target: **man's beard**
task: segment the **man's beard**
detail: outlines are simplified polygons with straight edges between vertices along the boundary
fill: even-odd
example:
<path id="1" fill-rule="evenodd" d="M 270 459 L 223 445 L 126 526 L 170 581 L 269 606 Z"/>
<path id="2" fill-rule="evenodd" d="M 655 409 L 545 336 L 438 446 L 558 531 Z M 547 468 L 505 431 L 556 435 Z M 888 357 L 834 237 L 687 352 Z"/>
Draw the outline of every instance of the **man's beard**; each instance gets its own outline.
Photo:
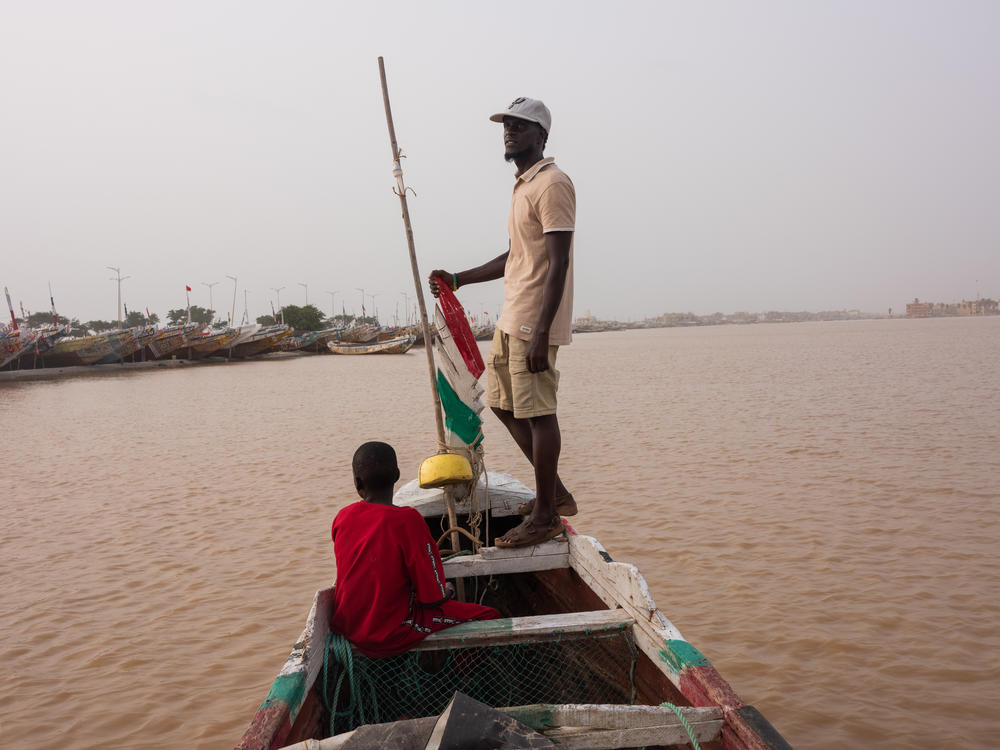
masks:
<path id="1" fill-rule="evenodd" d="M 516 152 L 505 152 L 504 156 L 505 162 L 513 162 L 520 158 L 521 158 L 530 154 L 531 150 L 530 148 L 526 148 Z"/>

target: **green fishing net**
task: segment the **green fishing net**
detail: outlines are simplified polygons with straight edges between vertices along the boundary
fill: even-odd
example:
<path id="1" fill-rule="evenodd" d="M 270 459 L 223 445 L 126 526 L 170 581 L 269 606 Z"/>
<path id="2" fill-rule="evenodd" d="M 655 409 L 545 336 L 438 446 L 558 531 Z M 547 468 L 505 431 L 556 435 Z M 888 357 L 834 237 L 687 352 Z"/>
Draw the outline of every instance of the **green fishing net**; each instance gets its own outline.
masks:
<path id="1" fill-rule="evenodd" d="M 364 724 L 382 723 L 436 715 L 445 709 L 456 690 L 496 708 L 546 703 L 632 704 L 635 699 L 634 675 L 637 651 L 630 628 L 564 636 L 556 640 L 428 651 L 411 651 L 395 657 L 373 659 L 354 651 L 343 637 L 331 634 L 318 688 L 330 717 L 330 734 L 346 732 Z"/>

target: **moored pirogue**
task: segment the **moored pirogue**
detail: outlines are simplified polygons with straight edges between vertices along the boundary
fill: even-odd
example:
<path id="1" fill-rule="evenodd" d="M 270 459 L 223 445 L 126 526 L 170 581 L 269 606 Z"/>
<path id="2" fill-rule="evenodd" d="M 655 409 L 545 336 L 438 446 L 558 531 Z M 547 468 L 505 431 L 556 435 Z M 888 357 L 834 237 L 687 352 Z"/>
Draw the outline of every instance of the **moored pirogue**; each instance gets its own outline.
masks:
<path id="1" fill-rule="evenodd" d="M 32 346 L 38 338 L 38 333 L 30 329 L 6 331 L 0 330 L 0 367 L 3 367 L 9 363 L 14 361 Z"/>
<path id="2" fill-rule="evenodd" d="M 120 332 L 114 331 L 85 337 L 59 339 L 51 349 L 41 355 L 45 367 L 61 367 L 93 364 L 105 357 L 114 353 L 114 347 L 112 342 L 120 338 Z"/>
<path id="3" fill-rule="evenodd" d="M 292 745 L 298 750 L 327 750 L 369 747 L 424 747 L 438 719 L 457 692 L 494 707 L 547 738 L 558 748 L 682 747 L 694 738 L 702 747 L 735 750 L 790 747 L 754 706 L 745 704 L 704 655 L 690 644 L 654 604 L 645 580 L 634 565 L 614 561 L 596 539 L 578 534 L 563 520 L 567 537 L 527 548 L 507 549 L 486 546 L 445 559 L 445 577 L 463 581 L 470 598 L 498 608 L 503 619 L 466 623 L 428 636 L 418 647 L 398 657 L 370 660 L 329 630 L 334 589 L 318 590 L 303 632 L 237 747 L 241 750 L 270 750 Z M 534 495 L 511 476 L 491 472 L 479 480 L 475 494 L 456 503 L 459 518 L 484 526 L 488 544 L 520 521 L 516 508 Z M 395 504 L 417 508 L 434 533 L 447 526 L 443 491 L 419 489 L 413 481 L 395 493 Z M 333 553 L 327 562 L 332 576 Z"/>
<path id="4" fill-rule="evenodd" d="M 237 338 L 227 351 L 228 356 L 235 358 L 248 358 L 277 348 L 283 340 L 292 334 L 291 327 L 281 324 L 264 327 L 261 327 L 246 338 Z"/>
<path id="5" fill-rule="evenodd" d="M 337 354 L 404 354 L 415 344 L 415 337 L 410 333 L 405 335 L 372 343 L 363 344 L 345 343 L 334 341 L 328 341 L 327 346 L 330 352 Z"/>
<path id="6" fill-rule="evenodd" d="M 231 344 L 239 334 L 239 330 L 232 328 L 228 328 L 221 331 L 206 331 L 188 341 L 187 356 L 193 360 L 202 359 L 213 355 Z"/>

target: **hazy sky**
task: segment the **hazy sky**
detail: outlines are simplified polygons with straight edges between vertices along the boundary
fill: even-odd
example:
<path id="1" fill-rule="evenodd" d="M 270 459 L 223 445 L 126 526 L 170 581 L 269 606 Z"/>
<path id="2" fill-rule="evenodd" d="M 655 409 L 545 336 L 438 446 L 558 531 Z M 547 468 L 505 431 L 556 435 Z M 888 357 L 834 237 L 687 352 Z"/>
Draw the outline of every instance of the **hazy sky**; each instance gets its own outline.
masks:
<path id="1" fill-rule="evenodd" d="M 0 0 L 0 282 L 32 312 L 47 308 L 50 281 L 61 313 L 85 319 L 115 317 L 115 287 L 105 266 L 121 266 L 125 304 L 158 312 L 184 305 L 184 284 L 193 286 L 192 303 L 207 306 L 210 281 L 217 310 L 229 312 L 237 275 L 240 316 L 247 287 L 251 318 L 268 311 L 278 286 L 285 304 L 311 303 L 359 312 L 363 287 L 387 321 L 413 290 L 378 81 L 377 56 L 383 54 L 407 181 L 419 195 L 410 201 L 421 274 L 438 267 L 459 271 L 490 259 L 507 248 L 506 219 L 513 169 L 502 160 L 501 128 L 486 118 L 518 96 L 542 98 L 554 113 L 547 153 L 574 179 L 578 196 L 575 314 L 631 320 L 671 311 L 900 309 L 914 297 L 945 302 L 1000 294 L 1000 3 L 967 1 L 551 2 L 105 2 Z M 502 297 L 501 281 L 460 291 L 466 306 L 495 314 Z"/>

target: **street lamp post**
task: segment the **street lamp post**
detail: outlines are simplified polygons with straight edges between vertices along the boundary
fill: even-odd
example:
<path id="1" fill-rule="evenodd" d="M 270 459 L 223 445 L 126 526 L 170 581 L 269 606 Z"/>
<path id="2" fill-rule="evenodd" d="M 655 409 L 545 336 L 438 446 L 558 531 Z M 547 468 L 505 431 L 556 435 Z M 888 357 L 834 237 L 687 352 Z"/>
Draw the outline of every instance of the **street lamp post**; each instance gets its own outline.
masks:
<path id="1" fill-rule="evenodd" d="M 235 325 L 235 309 L 237 290 L 237 277 L 228 275 L 226 277 L 234 281 L 234 287 L 232 307 L 230 318 L 230 325 Z"/>
<path id="2" fill-rule="evenodd" d="M 361 296 L 362 306 L 361 308 L 362 312 L 362 317 L 365 317 L 364 301 L 365 297 L 365 293 L 363 288 L 356 288 L 357 291 L 361 292 Z"/>
<path id="3" fill-rule="evenodd" d="M 221 282 L 210 282 L 212 283 L 200 282 L 204 285 L 207 286 L 209 290 L 210 300 L 209 310 L 210 310 L 212 317 L 212 321 L 214 321 L 215 313 L 212 298 L 212 287 Z"/>
<path id="4" fill-rule="evenodd" d="M 308 305 L 308 284 L 303 282 L 298 282 L 298 285 L 303 287 L 305 291 L 305 304 Z"/>
<path id="5" fill-rule="evenodd" d="M 409 295 L 405 292 L 400 293 L 404 298 L 404 311 L 405 315 L 406 325 L 410 325 L 409 300 Z"/>
<path id="6" fill-rule="evenodd" d="M 337 291 L 329 291 L 325 292 L 331 296 L 331 318 L 335 316 L 335 296 L 337 293 Z"/>
<path id="7" fill-rule="evenodd" d="M 111 280 L 117 281 L 117 310 L 118 328 L 121 330 L 123 326 L 122 319 L 121 286 L 121 282 L 126 279 L 130 278 L 130 276 L 121 277 L 121 276 L 119 267 L 112 267 L 108 266 L 107 268 L 115 272 L 117 277 L 110 279 Z"/>
<path id="8" fill-rule="evenodd" d="M 283 309 L 280 302 L 280 291 L 287 287 L 283 286 L 279 288 L 272 288 L 272 291 L 276 292 L 278 307 L 279 311 L 281 315 L 281 321 L 284 325 L 284 318 Z"/>

